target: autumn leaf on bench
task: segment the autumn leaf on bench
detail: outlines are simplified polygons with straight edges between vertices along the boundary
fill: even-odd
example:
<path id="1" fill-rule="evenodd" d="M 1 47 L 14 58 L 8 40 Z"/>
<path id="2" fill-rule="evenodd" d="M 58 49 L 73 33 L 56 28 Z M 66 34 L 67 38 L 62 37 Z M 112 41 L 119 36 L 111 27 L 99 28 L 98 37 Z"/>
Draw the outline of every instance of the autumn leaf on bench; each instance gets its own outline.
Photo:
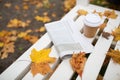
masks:
<path id="1" fill-rule="evenodd" d="M 71 60 L 70 58 L 70 63 L 74 71 L 76 71 L 81 77 L 82 75 L 82 73 L 87 59 L 85 56 L 85 53 L 83 52 L 81 52 L 77 54 L 73 54 Z"/>
<path id="2" fill-rule="evenodd" d="M 51 51 L 50 47 L 49 49 L 43 49 L 39 51 L 38 51 L 34 48 L 33 48 L 30 56 L 32 61 L 32 62 L 39 63 L 51 63 L 55 62 L 55 58 L 53 57 L 49 57 L 49 54 Z"/>
<path id="3" fill-rule="evenodd" d="M 112 30 L 112 34 L 114 37 L 115 42 L 116 41 L 120 40 L 120 26 L 117 28 L 113 31 Z"/>
<path id="4" fill-rule="evenodd" d="M 120 51 L 119 50 L 115 50 L 111 49 L 110 50 L 107 54 L 107 56 L 110 56 L 113 60 L 115 62 L 119 64 L 120 64 Z"/>
<path id="5" fill-rule="evenodd" d="M 42 73 L 40 74 L 44 75 L 48 73 L 53 71 L 52 70 L 49 65 L 49 63 L 54 63 L 56 59 L 55 57 L 50 57 L 49 55 L 51 51 L 51 49 L 50 48 L 46 49 L 43 49 L 38 51 L 34 48 L 33 47 L 30 57 L 32 62 L 31 67 L 31 71 L 34 77 L 37 73 Z"/>

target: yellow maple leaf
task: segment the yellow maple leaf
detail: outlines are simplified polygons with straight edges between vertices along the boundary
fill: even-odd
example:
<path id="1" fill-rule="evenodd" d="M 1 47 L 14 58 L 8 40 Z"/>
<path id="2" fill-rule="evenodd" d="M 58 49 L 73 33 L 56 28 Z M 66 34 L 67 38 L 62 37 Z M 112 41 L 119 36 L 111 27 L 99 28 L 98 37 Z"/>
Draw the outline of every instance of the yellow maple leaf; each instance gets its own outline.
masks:
<path id="1" fill-rule="evenodd" d="M 45 30 L 46 30 L 44 26 L 39 27 L 41 28 L 34 30 L 37 32 L 45 32 Z"/>
<path id="2" fill-rule="evenodd" d="M 28 34 L 25 32 L 20 32 L 18 35 L 19 38 L 22 38 L 26 36 Z"/>
<path id="3" fill-rule="evenodd" d="M 47 16 L 42 16 L 44 17 L 39 16 L 35 16 L 35 19 L 38 21 L 45 22 L 43 23 L 51 21 L 51 19 Z"/>
<path id="4" fill-rule="evenodd" d="M 33 48 L 31 53 L 30 57 L 32 61 L 32 62 L 39 63 L 51 63 L 55 62 L 56 58 L 52 57 L 49 57 L 49 53 L 51 52 L 51 48 L 39 50 L 38 52 L 35 48 Z"/>

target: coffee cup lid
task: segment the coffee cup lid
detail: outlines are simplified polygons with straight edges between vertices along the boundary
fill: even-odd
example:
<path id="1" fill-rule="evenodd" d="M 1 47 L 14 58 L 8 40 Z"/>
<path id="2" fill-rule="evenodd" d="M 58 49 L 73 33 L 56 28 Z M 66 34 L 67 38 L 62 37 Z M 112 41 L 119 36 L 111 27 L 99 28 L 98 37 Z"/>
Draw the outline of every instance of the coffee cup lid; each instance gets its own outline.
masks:
<path id="1" fill-rule="evenodd" d="M 93 27 L 97 27 L 102 24 L 102 20 L 98 14 L 89 13 L 91 14 L 87 14 L 85 17 L 84 22 L 85 25 Z"/>

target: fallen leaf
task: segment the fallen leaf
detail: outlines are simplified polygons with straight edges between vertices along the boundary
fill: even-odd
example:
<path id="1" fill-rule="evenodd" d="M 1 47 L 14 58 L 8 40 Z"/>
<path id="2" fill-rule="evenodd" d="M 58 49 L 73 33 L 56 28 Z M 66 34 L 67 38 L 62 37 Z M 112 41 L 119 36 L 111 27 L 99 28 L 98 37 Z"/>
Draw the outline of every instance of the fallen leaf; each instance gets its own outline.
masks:
<path id="1" fill-rule="evenodd" d="M 18 35 L 19 38 L 21 38 L 25 37 L 28 33 L 24 32 L 20 32 Z"/>
<path id="2" fill-rule="evenodd" d="M 87 15 L 89 13 L 85 10 L 81 9 L 77 11 L 78 15 Z"/>
<path id="3" fill-rule="evenodd" d="M 20 7 L 17 5 L 15 5 L 14 9 L 15 7 L 15 10 L 20 10 Z"/>
<path id="4" fill-rule="evenodd" d="M 102 34 L 102 38 L 103 37 L 107 39 L 109 39 L 109 38 L 111 34 L 107 32 L 103 32 Z"/>
<path id="5" fill-rule="evenodd" d="M 112 35 L 114 36 L 114 40 L 116 41 L 120 40 L 120 25 L 119 27 L 112 31 Z"/>
<path id="6" fill-rule="evenodd" d="M 29 8 L 30 7 L 26 4 L 24 4 L 23 7 L 24 10 L 28 10 Z"/>
<path id="7" fill-rule="evenodd" d="M 107 54 L 107 56 L 110 56 L 113 60 L 115 62 L 119 64 L 120 64 L 120 51 L 119 50 L 115 50 L 111 49 L 110 50 Z"/>
<path id="8" fill-rule="evenodd" d="M 7 27 L 12 28 L 13 27 L 17 28 L 20 27 L 24 27 L 22 28 L 29 26 L 29 23 L 21 21 L 21 20 L 15 18 L 15 19 L 10 20 L 7 25 Z"/>
<path id="9" fill-rule="evenodd" d="M 47 74 L 48 73 L 52 72 L 52 70 L 49 65 L 48 63 L 32 63 L 31 66 L 31 72 L 33 75 L 34 76 L 39 73 L 43 75 Z"/>
<path id="10" fill-rule="evenodd" d="M 49 0 L 43 0 L 43 6 L 46 8 L 50 8 L 50 4 Z"/>
<path id="11" fill-rule="evenodd" d="M 34 47 L 31 52 L 30 56 L 32 63 L 31 68 L 31 72 L 33 75 L 34 76 L 38 73 L 42 74 L 43 75 L 47 74 L 48 73 L 52 72 L 52 70 L 49 65 L 49 63 L 51 63 L 55 62 L 56 58 L 54 57 L 49 57 L 49 53 L 51 52 L 51 48 L 39 50 L 38 52 Z"/>
<path id="12" fill-rule="evenodd" d="M 116 14 L 114 10 L 110 11 L 111 10 L 105 10 L 104 12 L 104 16 L 108 17 L 109 18 L 116 19 L 118 15 Z"/>
<path id="13" fill-rule="evenodd" d="M 82 75 L 82 74 L 86 61 L 85 53 L 83 52 L 81 52 L 77 54 L 73 54 L 71 60 L 70 58 L 70 63 L 74 71 L 76 71 L 81 77 Z"/>
<path id="14" fill-rule="evenodd" d="M 56 15 L 57 14 L 53 13 L 51 14 L 54 19 L 56 16 Z"/>
<path id="15" fill-rule="evenodd" d="M 0 47 L 3 47 L 4 45 L 4 43 L 2 42 L 0 42 Z"/>
<path id="16" fill-rule="evenodd" d="M 34 48 L 33 50 L 32 48 L 32 51 L 30 55 L 30 57 L 32 61 L 32 62 L 39 63 L 51 63 L 55 62 L 56 58 L 52 57 L 49 57 L 49 52 L 50 54 L 51 50 L 50 48 L 46 49 L 43 49 L 38 51 Z"/>
<path id="17" fill-rule="evenodd" d="M 33 44 L 39 39 L 37 38 L 39 37 L 30 35 L 27 35 L 23 36 L 23 38 L 24 39 L 31 42 Z"/>
<path id="18" fill-rule="evenodd" d="M 40 2 L 39 1 L 36 5 L 36 9 L 41 9 L 39 8 L 43 7 L 43 4 Z"/>
<path id="19" fill-rule="evenodd" d="M 4 4 L 5 7 L 10 8 L 11 7 L 11 3 L 8 2 Z"/>
<path id="20" fill-rule="evenodd" d="M 0 19 L 2 19 L 3 18 L 0 14 Z"/>
<path id="21" fill-rule="evenodd" d="M 39 16 L 35 16 L 35 19 L 38 21 L 44 22 L 45 23 L 51 21 L 51 19 L 47 16 L 42 16 L 44 17 Z"/>
<path id="22" fill-rule="evenodd" d="M 67 12 L 70 10 L 71 10 L 71 7 L 72 9 L 75 5 L 76 0 L 65 0 L 64 3 L 64 11 Z"/>
<path id="23" fill-rule="evenodd" d="M 4 46 L 1 51 L 0 54 L 1 55 L 0 58 L 2 59 L 7 58 L 9 53 L 14 53 L 14 49 L 15 45 L 14 47 L 14 42 L 12 42 L 4 44 Z"/>
<path id="24" fill-rule="evenodd" d="M 44 26 L 40 27 L 41 28 L 34 30 L 37 32 L 45 32 L 45 30 L 46 30 Z"/>

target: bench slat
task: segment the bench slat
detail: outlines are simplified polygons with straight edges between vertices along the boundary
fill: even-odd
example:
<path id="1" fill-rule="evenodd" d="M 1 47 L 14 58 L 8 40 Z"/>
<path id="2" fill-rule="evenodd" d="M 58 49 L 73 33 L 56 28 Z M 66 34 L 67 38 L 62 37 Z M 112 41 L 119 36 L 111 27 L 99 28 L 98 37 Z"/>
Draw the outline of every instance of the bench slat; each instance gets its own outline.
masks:
<path id="1" fill-rule="evenodd" d="M 70 80 L 71 76 L 73 75 L 73 71 L 70 65 L 69 60 L 70 59 L 65 59 L 67 60 L 62 61 L 58 68 L 57 69 L 54 73 L 50 78 L 49 80 L 59 80 L 57 79 L 64 80 Z"/>
<path id="2" fill-rule="evenodd" d="M 100 38 L 97 42 L 92 53 L 91 54 L 88 58 L 86 63 L 84 69 L 82 77 L 83 80 L 96 80 L 100 70 L 105 58 L 107 50 L 108 50 L 112 42 L 113 38 L 112 35 L 109 39 L 110 40 L 104 39 L 106 38 L 100 37 Z"/>
<path id="3" fill-rule="evenodd" d="M 103 79 L 106 80 L 120 80 L 120 64 L 118 64 L 112 61 L 114 60 L 111 59 L 107 69 L 105 75 Z M 115 50 L 118 49 L 120 50 L 120 40 L 116 45 Z"/>

